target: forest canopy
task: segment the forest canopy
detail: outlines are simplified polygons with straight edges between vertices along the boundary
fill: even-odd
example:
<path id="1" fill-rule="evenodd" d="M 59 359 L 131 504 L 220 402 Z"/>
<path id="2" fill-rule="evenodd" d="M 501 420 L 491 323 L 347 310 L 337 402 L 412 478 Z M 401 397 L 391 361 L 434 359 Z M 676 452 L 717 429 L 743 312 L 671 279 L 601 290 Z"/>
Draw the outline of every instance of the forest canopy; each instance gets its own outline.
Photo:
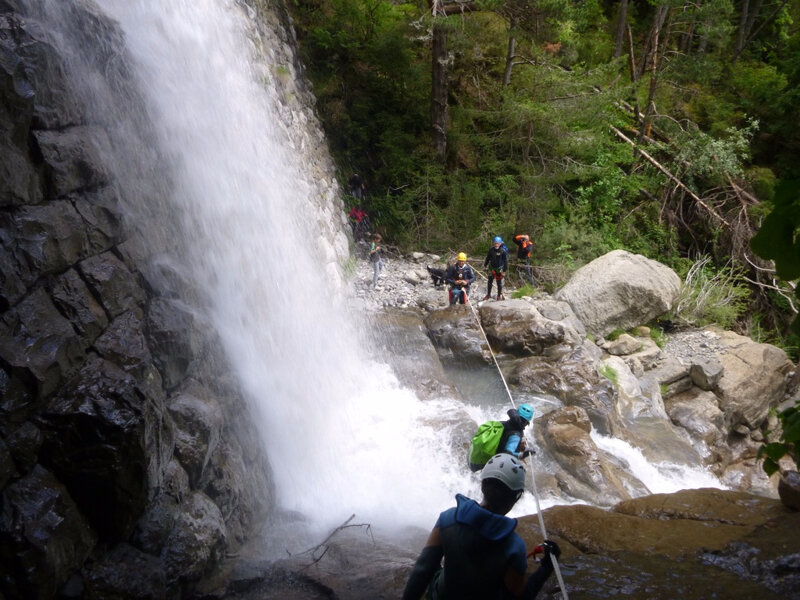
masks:
<path id="1" fill-rule="evenodd" d="M 796 352 L 797 338 L 788 329 L 799 305 L 795 281 L 800 275 L 800 209 L 797 183 L 800 179 L 800 0 L 437 0 L 409 2 L 387 0 L 294 0 L 290 3 L 303 59 L 344 188 L 351 173 L 360 173 L 368 186 L 365 207 L 386 240 L 400 248 L 429 250 L 448 256 L 459 249 L 482 256 L 493 235 L 531 234 L 537 285 L 549 290 L 562 285 L 573 269 L 612 249 L 623 248 L 666 263 L 703 292 L 704 303 L 719 308 L 719 314 L 696 313 L 695 326 L 714 321 Z"/>

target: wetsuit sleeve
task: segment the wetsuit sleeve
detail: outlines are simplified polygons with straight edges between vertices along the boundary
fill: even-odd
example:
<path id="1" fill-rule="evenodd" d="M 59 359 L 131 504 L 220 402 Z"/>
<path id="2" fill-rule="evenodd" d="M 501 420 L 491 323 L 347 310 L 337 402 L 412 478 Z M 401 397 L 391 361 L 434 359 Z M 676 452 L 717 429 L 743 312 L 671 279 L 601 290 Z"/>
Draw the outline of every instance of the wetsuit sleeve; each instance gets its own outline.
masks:
<path id="1" fill-rule="evenodd" d="M 509 257 L 507 251 L 502 253 L 500 269 L 502 271 L 506 271 L 508 266 L 508 261 Z"/>
<path id="2" fill-rule="evenodd" d="M 554 571 L 551 560 L 547 560 L 542 562 L 541 566 L 533 573 L 528 578 L 525 585 L 525 589 L 522 597 L 526 600 L 533 600 L 537 595 L 546 581 Z"/>
<path id="3" fill-rule="evenodd" d="M 475 275 L 473 270 L 470 266 L 467 271 L 467 279 L 468 285 L 475 281 Z"/>
<path id="4" fill-rule="evenodd" d="M 517 449 L 521 440 L 521 436 L 516 432 L 512 432 L 509 436 L 505 446 L 504 445 L 503 451 L 509 454 L 516 456 L 517 454 Z"/>
<path id="5" fill-rule="evenodd" d="M 406 585 L 402 597 L 403 600 L 420 600 L 423 596 L 436 571 L 441 567 L 441 560 L 443 556 L 443 549 L 441 545 L 436 546 L 425 546 L 416 561 Z"/>

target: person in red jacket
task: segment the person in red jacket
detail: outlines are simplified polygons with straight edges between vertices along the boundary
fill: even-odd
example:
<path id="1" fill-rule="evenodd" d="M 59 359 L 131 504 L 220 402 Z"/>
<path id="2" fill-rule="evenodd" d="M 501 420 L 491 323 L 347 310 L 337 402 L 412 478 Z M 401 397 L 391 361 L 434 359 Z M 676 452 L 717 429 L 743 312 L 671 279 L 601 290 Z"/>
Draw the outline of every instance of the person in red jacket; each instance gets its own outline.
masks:
<path id="1" fill-rule="evenodd" d="M 530 257 L 533 245 L 528 234 L 524 234 L 514 235 L 513 240 L 518 247 L 517 258 L 525 264 L 525 270 L 526 276 L 531 285 L 534 285 L 530 263 Z"/>

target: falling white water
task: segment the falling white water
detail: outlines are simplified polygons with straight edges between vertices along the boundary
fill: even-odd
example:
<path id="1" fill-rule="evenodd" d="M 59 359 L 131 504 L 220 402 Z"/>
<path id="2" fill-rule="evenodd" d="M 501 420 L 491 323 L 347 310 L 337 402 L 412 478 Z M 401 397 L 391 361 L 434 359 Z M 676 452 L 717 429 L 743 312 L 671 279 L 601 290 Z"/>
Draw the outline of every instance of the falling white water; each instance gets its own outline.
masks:
<path id="1" fill-rule="evenodd" d="M 160 153 L 167 159 L 174 183 L 170 201 L 183 218 L 194 280 L 210 299 L 212 317 L 228 355 L 258 411 L 281 505 L 324 527 L 341 524 L 351 514 L 376 526 L 430 525 L 438 511 L 452 503 L 452 494 L 464 488 L 466 475 L 444 445 L 444 434 L 419 424 L 441 406 L 420 403 L 411 393 L 400 388 L 387 368 L 363 357 L 344 310 L 337 306 L 323 257 L 324 243 L 308 225 L 316 220 L 300 156 L 292 150 L 279 123 L 276 93 L 252 61 L 254 49 L 246 34 L 246 20 L 238 3 L 226 0 L 97 0 L 121 24 L 151 116 L 157 129 Z"/>
<path id="2" fill-rule="evenodd" d="M 707 469 L 700 466 L 691 466 L 672 463 L 663 463 L 655 464 L 648 461 L 640 450 L 625 441 L 600 434 L 592 430 L 591 437 L 599 449 L 624 461 L 628 466 L 628 470 L 643 483 L 647 486 L 651 493 L 670 493 L 685 489 L 690 489 L 710 487 L 722 489 L 724 487 L 716 476 Z"/>

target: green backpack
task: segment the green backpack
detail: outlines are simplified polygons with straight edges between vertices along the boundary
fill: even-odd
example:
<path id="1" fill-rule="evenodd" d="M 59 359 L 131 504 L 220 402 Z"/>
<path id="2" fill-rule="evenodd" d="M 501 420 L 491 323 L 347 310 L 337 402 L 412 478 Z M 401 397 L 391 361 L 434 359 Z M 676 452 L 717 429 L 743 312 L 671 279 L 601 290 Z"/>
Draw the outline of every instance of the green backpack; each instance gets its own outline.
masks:
<path id="1" fill-rule="evenodd" d="M 499 421 L 487 421 L 480 426 L 470 443 L 469 452 L 469 465 L 472 471 L 479 471 L 491 457 L 495 455 L 504 431 L 503 424 Z"/>

